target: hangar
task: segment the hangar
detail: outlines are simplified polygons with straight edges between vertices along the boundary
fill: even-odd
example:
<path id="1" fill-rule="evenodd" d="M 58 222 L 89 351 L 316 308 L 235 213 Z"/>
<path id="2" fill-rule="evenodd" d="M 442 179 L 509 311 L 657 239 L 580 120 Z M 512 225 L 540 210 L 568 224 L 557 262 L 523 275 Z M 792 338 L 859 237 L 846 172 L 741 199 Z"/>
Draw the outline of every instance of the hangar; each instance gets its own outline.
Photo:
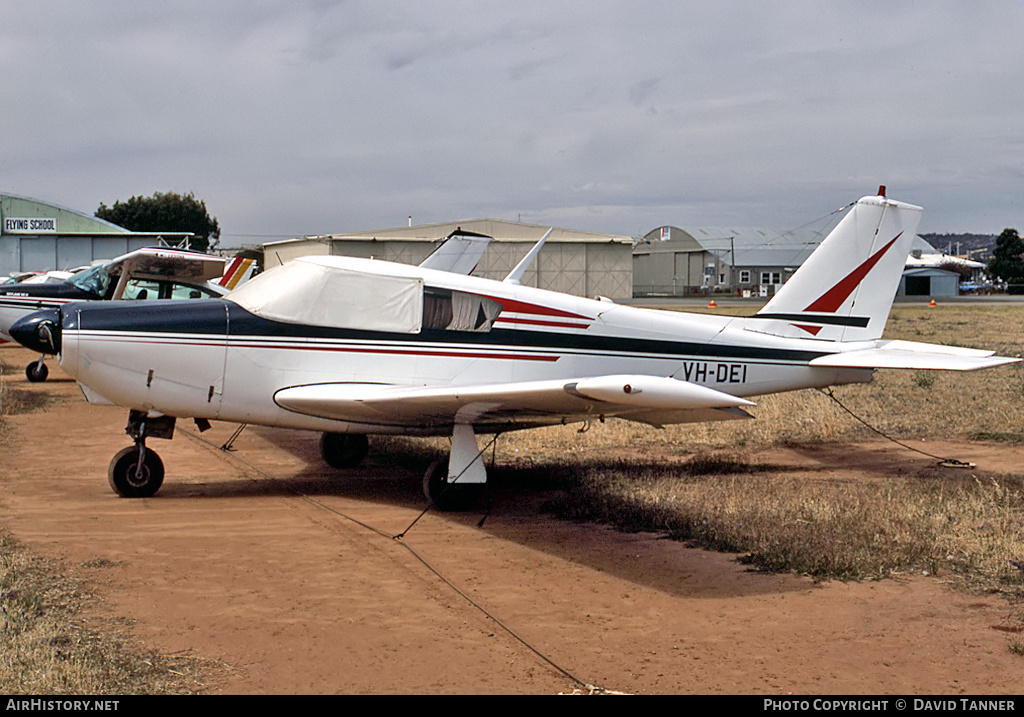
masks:
<path id="1" fill-rule="evenodd" d="M 941 296 L 946 297 L 959 295 L 959 287 L 960 275 L 956 272 L 934 267 L 922 266 L 924 267 L 912 267 L 905 269 L 898 288 L 897 296 Z"/>
<path id="2" fill-rule="evenodd" d="M 133 232 L 95 217 L 37 200 L 9 194 L 0 194 L 0 276 L 32 271 L 67 270 L 91 264 L 95 260 L 110 259 L 137 249 L 162 243 L 175 244 L 190 237 L 192 233 L 174 232 Z"/>
<path id="3" fill-rule="evenodd" d="M 551 227 L 547 226 L 491 219 L 471 219 L 458 221 L 340 234 L 321 235 L 264 244 L 264 255 L 267 269 L 302 255 L 341 255 L 417 264 L 425 258 L 451 233 L 459 230 L 486 235 L 494 238 L 474 272 L 475 276 L 498 280 L 503 279 Z M 554 228 L 544 247 L 520 282 L 525 285 L 588 297 L 628 298 L 632 296 L 633 270 L 632 248 L 635 241 L 631 236 L 595 233 L 563 228 Z"/>
<path id="4" fill-rule="evenodd" d="M 788 279 L 825 237 L 812 229 L 778 232 L 757 228 L 717 227 L 687 227 L 663 226 L 648 233 L 634 249 L 634 296 L 680 296 L 713 293 L 728 293 L 753 296 L 772 296 L 778 287 Z"/>

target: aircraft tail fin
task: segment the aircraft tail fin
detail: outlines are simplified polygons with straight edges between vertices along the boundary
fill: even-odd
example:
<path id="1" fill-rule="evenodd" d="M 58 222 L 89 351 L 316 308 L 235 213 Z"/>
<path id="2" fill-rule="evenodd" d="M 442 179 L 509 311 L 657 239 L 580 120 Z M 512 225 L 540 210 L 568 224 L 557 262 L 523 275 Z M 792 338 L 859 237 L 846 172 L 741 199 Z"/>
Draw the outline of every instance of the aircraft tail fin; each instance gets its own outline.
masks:
<path id="1" fill-rule="evenodd" d="M 224 274 L 215 282 L 228 289 L 233 290 L 246 281 L 251 278 L 256 268 L 256 263 L 254 259 L 236 256 L 226 265 Z"/>
<path id="2" fill-rule="evenodd" d="M 883 185 L 878 196 L 861 198 L 858 202 L 768 303 L 753 318 L 746 328 L 776 335 L 846 342 L 875 340 L 881 338 L 920 219 L 922 208 L 885 198 Z"/>
<path id="3" fill-rule="evenodd" d="M 527 254 L 505 278 L 503 281 L 507 283 L 520 284 L 522 277 L 533 262 L 543 247 L 555 227 L 551 227 L 531 249 Z"/>

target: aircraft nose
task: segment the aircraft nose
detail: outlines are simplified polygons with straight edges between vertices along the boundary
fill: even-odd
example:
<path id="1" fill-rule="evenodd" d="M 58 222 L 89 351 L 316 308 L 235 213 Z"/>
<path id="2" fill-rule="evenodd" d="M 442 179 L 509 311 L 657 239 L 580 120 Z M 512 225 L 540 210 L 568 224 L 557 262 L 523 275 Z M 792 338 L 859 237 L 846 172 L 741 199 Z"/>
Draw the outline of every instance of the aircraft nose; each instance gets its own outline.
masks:
<path id="1" fill-rule="evenodd" d="M 56 354 L 60 352 L 61 346 L 60 328 L 61 318 L 59 309 L 45 309 L 28 315 L 20 319 L 11 326 L 9 332 L 12 337 L 27 348 L 43 354 Z"/>

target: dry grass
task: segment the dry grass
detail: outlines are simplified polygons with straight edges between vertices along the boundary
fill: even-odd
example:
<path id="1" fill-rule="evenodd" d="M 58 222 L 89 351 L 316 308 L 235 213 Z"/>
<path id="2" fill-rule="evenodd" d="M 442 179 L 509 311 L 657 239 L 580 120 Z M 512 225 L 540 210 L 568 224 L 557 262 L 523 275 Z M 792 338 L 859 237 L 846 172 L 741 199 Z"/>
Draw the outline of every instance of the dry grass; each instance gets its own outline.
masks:
<path id="1" fill-rule="evenodd" d="M 15 369 L 0 358 L 0 439 L 2 439 L 2 423 L 5 416 L 23 413 L 45 407 L 49 400 L 47 396 L 41 392 L 12 387 L 6 379 Z"/>
<path id="2" fill-rule="evenodd" d="M 820 578 L 856 579 L 886 577 L 908 571 L 955 575 L 977 588 L 1024 598 L 1024 479 L 1017 477 L 920 478 L 913 476 L 880 481 L 829 481 L 806 475 L 768 471 L 732 458 L 714 472 L 714 460 L 703 456 L 696 476 L 685 463 L 674 470 L 588 468 L 570 494 L 553 506 L 558 513 L 570 519 L 609 522 L 625 530 L 654 531 L 704 547 L 745 554 L 745 561 L 762 569 L 798 572 Z"/>

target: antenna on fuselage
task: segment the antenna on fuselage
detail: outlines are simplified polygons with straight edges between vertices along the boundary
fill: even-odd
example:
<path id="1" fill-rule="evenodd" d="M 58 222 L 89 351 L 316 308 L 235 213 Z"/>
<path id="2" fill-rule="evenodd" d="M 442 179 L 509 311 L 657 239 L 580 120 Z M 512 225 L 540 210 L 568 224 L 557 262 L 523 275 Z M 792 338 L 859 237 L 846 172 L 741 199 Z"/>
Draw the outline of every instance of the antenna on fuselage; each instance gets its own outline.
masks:
<path id="1" fill-rule="evenodd" d="M 507 276 L 503 281 L 507 283 L 520 284 L 521 279 L 540 251 L 547 239 L 553 231 L 553 226 L 543 236 L 531 249 L 528 253 Z"/>

